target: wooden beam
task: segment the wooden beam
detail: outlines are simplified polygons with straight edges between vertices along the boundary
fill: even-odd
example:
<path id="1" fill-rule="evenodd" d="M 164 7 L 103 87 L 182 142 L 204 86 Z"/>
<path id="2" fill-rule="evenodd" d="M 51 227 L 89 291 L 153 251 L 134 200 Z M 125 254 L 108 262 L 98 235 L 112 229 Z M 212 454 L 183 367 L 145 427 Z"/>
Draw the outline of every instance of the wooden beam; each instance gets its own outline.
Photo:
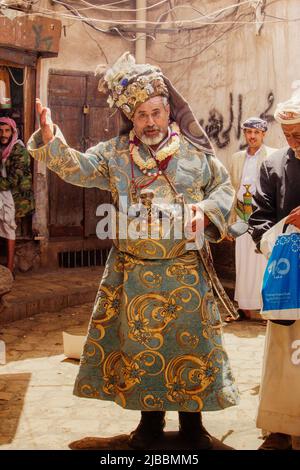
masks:
<path id="1" fill-rule="evenodd" d="M 0 16 L 0 29 L 1 33 L 0 38 L 0 47 L 3 47 L 17 49 L 24 51 L 33 51 L 43 57 L 52 57 L 58 55 L 59 47 L 59 42 L 62 28 L 61 21 L 37 15 L 24 16 L 26 15 L 11 20 L 5 16 Z"/>
<path id="2" fill-rule="evenodd" d="M 24 86 L 24 141 L 27 142 L 30 136 L 34 132 L 35 116 L 35 94 L 36 74 L 36 70 L 31 67 L 26 67 L 24 70 L 25 77 Z"/>
<path id="3" fill-rule="evenodd" d="M 37 59 L 37 54 L 33 52 L 24 51 L 20 51 L 12 48 L 1 47 L 0 45 L 0 59 L 2 64 L 3 62 L 4 61 L 10 63 L 10 66 L 30 66 L 34 67 L 36 65 Z"/>

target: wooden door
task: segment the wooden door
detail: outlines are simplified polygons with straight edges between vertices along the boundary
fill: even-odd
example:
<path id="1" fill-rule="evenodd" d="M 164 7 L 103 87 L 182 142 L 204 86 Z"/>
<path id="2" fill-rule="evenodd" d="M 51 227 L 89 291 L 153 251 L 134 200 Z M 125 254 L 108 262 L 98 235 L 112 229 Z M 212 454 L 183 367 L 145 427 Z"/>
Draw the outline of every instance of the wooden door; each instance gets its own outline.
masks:
<path id="1" fill-rule="evenodd" d="M 49 79 L 49 105 L 51 109 L 53 121 L 59 125 L 69 145 L 74 148 L 83 151 L 102 140 L 107 140 L 118 133 L 116 118 L 110 120 L 107 128 L 107 118 L 111 113 L 105 100 L 97 90 L 98 79 L 91 74 L 73 72 L 51 71 Z M 96 225 L 99 219 L 96 220 L 96 209 L 99 204 L 110 201 L 109 193 L 95 188 L 85 189 L 66 183 L 58 177 L 53 172 L 49 172 L 49 232 L 51 238 L 60 237 L 79 237 L 84 238 L 96 236 Z"/>

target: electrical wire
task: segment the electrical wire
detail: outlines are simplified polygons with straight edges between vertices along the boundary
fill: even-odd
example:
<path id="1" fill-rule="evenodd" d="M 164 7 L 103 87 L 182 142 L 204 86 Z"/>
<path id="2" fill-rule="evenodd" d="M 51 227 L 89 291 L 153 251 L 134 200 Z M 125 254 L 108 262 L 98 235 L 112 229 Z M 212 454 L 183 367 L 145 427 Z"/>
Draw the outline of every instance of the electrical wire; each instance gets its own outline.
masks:
<path id="1" fill-rule="evenodd" d="M 120 34 L 119 26 L 135 26 L 140 24 L 145 25 L 145 24 L 157 26 L 165 24 L 167 22 L 157 23 L 157 21 L 148 21 L 126 20 L 121 21 L 114 19 L 106 19 L 92 18 L 85 16 L 79 14 L 75 8 L 66 4 L 64 5 L 72 14 L 72 15 L 59 12 L 54 13 L 59 17 L 65 19 L 74 19 L 73 15 L 77 15 L 77 20 L 85 22 L 98 31 L 105 33 L 111 33 L 113 29 Z M 192 18 L 192 19 L 169 21 L 178 27 L 162 28 L 156 31 L 150 30 L 146 31 L 147 34 L 158 32 L 178 32 L 182 30 L 189 31 L 193 31 L 201 28 L 204 26 L 237 24 L 257 24 L 257 20 L 249 21 L 211 21 L 207 22 L 203 21 L 199 21 L 199 18 Z M 263 22 L 266 24 L 272 24 L 280 22 L 296 22 L 300 20 L 300 18 L 279 18 Z M 41 8 L 39 11 L 29 12 L 25 14 L 28 16 L 34 14 L 41 13 L 53 17 L 53 10 L 45 9 Z M 233 4 L 215 12 L 219 13 L 235 6 L 245 4 L 250 2 L 253 0 L 247 0 L 246 2 Z M 114 24 L 113 28 L 102 29 L 93 23 L 97 23 Z M 122 29 L 122 33 L 137 33 L 137 30 Z M 188 27 L 182 25 L 189 23 L 199 23 L 199 26 Z"/>
<path id="2" fill-rule="evenodd" d="M 83 22 L 83 26 L 86 32 L 90 38 L 94 41 L 101 52 L 105 59 L 107 64 L 108 64 L 108 59 L 103 49 L 98 42 L 90 33 L 86 27 L 86 26 L 90 26 L 88 24 L 84 23 Z"/>
<path id="3" fill-rule="evenodd" d="M 78 13 L 78 18 L 87 21 L 95 23 L 115 24 L 127 26 L 128 25 L 135 25 L 144 24 L 157 25 L 156 21 L 125 20 L 107 19 L 94 18 L 83 16 Z M 223 21 L 207 22 L 199 21 L 199 19 L 189 19 L 187 20 L 179 20 L 173 23 L 179 24 L 177 28 L 166 28 L 169 30 L 173 29 L 174 31 L 178 31 L 178 28 L 182 27 L 182 23 L 199 23 L 199 25 L 203 25 L 210 26 L 208 25 L 229 24 L 234 24 L 236 21 Z M 49 10 L 40 10 L 42 11 L 32 13 L 28 13 L 25 15 L 31 15 L 39 13 L 47 14 L 53 17 L 53 11 Z M 55 14 L 59 17 L 67 19 L 73 19 L 71 15 L 63 13 L 56 12 Z M 275 21 L 268 21 L 268 23 L 275 23 L 281 21 L 291 22 L 294 21 L 298 21 L 300 18 L 291 19 L 285 18 L 286 19 Z M 250 23 L 255 25 L 256 21 L 245 21 L 239 23 L 243 24 Z M 74 7 L 69 6 L 69 4 L 66 8 L 70 9 Z M 103 32 L 108 32 L 111 30 L 107 30 Z M 196 28 L 189 28 L 190 30 Z M 164 25 L 165 23 L 159 23 Z"/>
<path id="4" fill-rule="evenodd" d="M 205 51 L 209 49 L 209 48 L 223 37 L 226 33 L 230 31 L 231 28 L 229 28 L 223 32 L 216 38 L 210 43 L 195 54 L 177 59 L 169 60 L 163 60 L 159 59 L 159 60 L 153 57 L 149 56 L 147 56 L 150 60 L 161 63 L 176 63 L 183 60 L 189 60 L 201 54 Z M 242 25 L 238 25 L 238 27 L 242 27 Z"/>
<path id="5" fill-rule="evenodd" d="M 160 41 L 156 41 L 156 44 L 164 44 L 167 49 L 174 50 L 185 49 L 189 48 L 193 46 L 200 41 L 203 41 L 203 35 L 191 42 L 182 42 L 179 46 L 177 41 L 164 41 L 166 42 Z M 217 26 L 213 25 L 210 29 L 210 35 L 213 35 L 216 30 L 217 30 Z M 250 15 L 253 13 L 243 13 L 245 14 L 240 14 L 237 18 L 237 19 L 245 17 Z M 182 33 L 186 32 L 183 29 Z M 234 26 L 235 25 L 230 26 L 233 28 Z M 198 30 L 196 31 L 200 31 L 202 30 Z M 227 29 L 230 30 L 230 28 Z"/>
<path id="6" fill-rule="evenodd" d="M 101 11 L 116 12 L 135 12 L 149 10 L 157 7 L 163 4 L 168 2 L 168 0 L 161 0 L 158 2 L 152 5 L 141 8 L 135 9 L 131 9 L 123 8 L 125 9 L 113 8 L 106 8 L 106 6 L 95 5 L 88 2 L 84 0 L 81 0 L 81 3 L 88 5 L 87 7 L 83 7 L 77 8 L 76 9 L 78 12 L 92 9 Z M 51 0 L 53 1 L 53 3 L 65 6 L 67 4 L 61 0 Z"/>
<path id="7" fill-rule="evenodd" d="M 125 25 L 133 25 L 144 24 L 155 25 L 159 24 L 157 21 L 152 21 L 146 20 L 140 21 L 135 19 L 121 20 L 117 19 L 113 19 L 93 18 L 81 15 L 78 12 L 75 8 L 65 3 L 60 0 L 53 0 L 57 5 L 61 5 L 70 10 L 77 12 L 77 16 L 84 19 L 94 23 L 98 23 Z M 229 24 L 234 22 L 218 21 L 201 21 L 202 17 L 178 20 L 172 21 L 173 24 L 177 24 L 181 26 L 188 23 L 199 23 L 200 25 L 221 24 Z M 210 17 L 216 14 L 219 14 L 224 11 L 237 6 L 240 6 L 247 3 L 250 3 L 254 0 L 246 0 L 243 2 L 235 3 L 222 9 L 214 11 L 209 15 L 205 15 L 205 17 Z M 71 16 L 64 13 L 56 12 L 61 17 L 69 18 Z M 53 15 L 53 10 L 44 9 L 44 13 L 48 13 Z M 184 5 L 189 8 L 190 8 L 190 5 Z"/>
<path id="8" fill-rule="evenodd" d="M 206 51 L 217 42 L 223 38 L 219 37 L 214 40 L 204 48 L 198 52 L 196 56 L 192 58 L 194 58 L 197 56 L 199 56 L 204 52 Z M 181 70 L 181 73 L 172 81 L 174 85 L 175 86 L 180 80 L 183 75 L 184 77 L 186 73 L 187 73 L 191 66 L 191 64 L 189 64 L 183 72 Z M 241 28 L 243 26 L 241 25 L 237 25 L 237 26 L 232 28 L 232 32 L 237 30 Z M 181 61 L 181 60 L 182 59 L 178 60 Z M 157 62 L 160 63 L 160 61 Z"/>

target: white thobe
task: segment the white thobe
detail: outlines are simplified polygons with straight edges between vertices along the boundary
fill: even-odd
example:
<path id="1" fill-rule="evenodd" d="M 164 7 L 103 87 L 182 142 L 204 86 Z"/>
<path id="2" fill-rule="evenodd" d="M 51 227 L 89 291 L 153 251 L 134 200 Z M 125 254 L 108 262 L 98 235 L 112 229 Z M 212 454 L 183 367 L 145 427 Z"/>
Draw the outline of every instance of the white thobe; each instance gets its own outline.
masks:
<path id="1" fill-rule="evenodd" d="M 261 291 L 263 275 L 266 267 L 267 262 L 264 256 L 255 252 L 256 247 L 250 235 L 246 233 L 236 239 L 236 251 L 235 255 L 236 271 L 235 298 L 240 309 L 249 310 L 257 310 L 261 308 L 262 304 Z M 258 152 L 252 156 L 247 153 L 243 169 L 240 187 L 237 194 L 237 199 L 243 202 L 243 195 L 246 191 L 245 184 L 250 185 L 249 191 L 254 194 L 256 190 L 257 166 L 257 160 Z"/>

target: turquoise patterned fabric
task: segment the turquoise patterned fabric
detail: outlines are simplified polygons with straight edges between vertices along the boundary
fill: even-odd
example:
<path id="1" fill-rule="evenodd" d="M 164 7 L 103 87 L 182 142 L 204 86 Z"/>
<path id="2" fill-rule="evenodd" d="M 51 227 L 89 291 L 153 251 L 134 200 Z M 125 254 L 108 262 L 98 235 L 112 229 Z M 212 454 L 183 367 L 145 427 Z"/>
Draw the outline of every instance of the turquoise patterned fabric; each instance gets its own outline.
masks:
<path id="1" fill-rule="evenodd" d="M 125 408 L 141 410 L 212 411 L 238 404 L 238 394 L 222 339 L 220 315 L 213 294 L 211 285 L 196 249 L 187 250 L 185 237 L 181 240 L 160 238 L 155 240 L 149 238 L 121 239 L 116 236 L 97 294 L 73 394 L 82 397 L 113 401 Z M 56 136 L 47 146 L 40 146 L 40 133 L 34 134 L 27 145 L 34 158 L 46 162 L 48 167 L 66 181 L 81 186 L 110 190 L 117 213 L 126 211 L 120 202 L 120 196 L 127 197 L 130 205 L 134 200 L 131 190 L 131 168 L 128 149 L 128 135 L 116 138 L 89 149 L 85 154 L 69 148 L 57 128 Z M 206 238 L 211 242 L 220 242 L 226 231 L 226 223 L 233 203 L 234 193 L 227 172 L 219 160 L 212 155 L 204 154 L 181 135 L 181 146 L 170 162 L 167 172 L 169 178 L 179 193 L 183 193 L 186 202 L 199 205 L 212 222 L 205 231 Z M 154 194 L 154 201 L 163 199 L 167 203 L 174 203 L 176 195 L 162 175 L 150 187 Z M 147 177 L 135 166 L 134 171 L 138 183 L 147 182 Z M 139 150 L 145 159 L 148 149 L 144 148 Z"/>

